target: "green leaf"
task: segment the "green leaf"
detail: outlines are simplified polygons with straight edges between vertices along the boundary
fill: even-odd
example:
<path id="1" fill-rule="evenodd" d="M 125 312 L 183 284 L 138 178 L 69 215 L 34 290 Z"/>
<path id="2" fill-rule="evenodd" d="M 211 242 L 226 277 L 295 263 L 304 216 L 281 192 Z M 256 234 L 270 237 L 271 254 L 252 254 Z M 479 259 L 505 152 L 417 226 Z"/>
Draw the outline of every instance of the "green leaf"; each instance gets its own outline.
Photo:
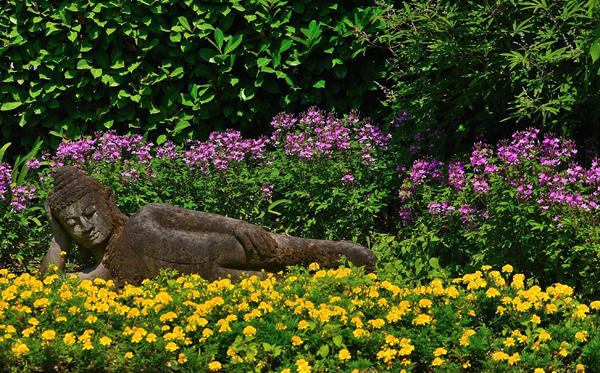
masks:
<path id="1" fill-rule="evenodd" d="M 319 81 L 312 86 L 315 88 L 324 88 L 325 86 L 325 80 L 321 80 Z"/>
<path id="2" fill-rule="evenodd" d="M 285 199 L 281 199 L 271 203 L 268 208 L 268 212 L 276 215 L 280 215 L 282 214 L 278 212 L 273 210 L 275 207 L 281 204 L 286 203 L 286 204 L 292 202 L 289 200 Z"/>
<path id="3" fill-rule="evenodd" d="M 323 344 L 319 349 L 317 353 L 319 355 L 323 358 L 325 358 L 329 355 L 330 349 L 328 345 L 327 344 Z"/>
<path id="4" fill-rule="evenodd" d="M 84 59 L 79 60 L 79 61 L 77 65 L 77 69 L 90 69 L 93 67 L 91 66 L 90 66 L 88 61 Z"/>
<path id="5" fill-rule="evenodd" d="M 242 35 L 240 34 L 236 34 L 228 41 L 225 47 L 224 53 L 226 54 L 230 54 L 232 52 L 241 44 L 242 40 Z"/>
<path id="6" fill-rule="evenodd" d="M 592 61 L 595 62 L 600 56 L 600 40 L 597 40 L 593 42 L 590 48 L 590 54 L 592 57 Z"/>
<path id="7" fill-rule="evenodd" d="M 267 65 L 268 65 L 271 60 L 272 59 L 262 57 L 258 59 L 257 64 L 259 68 L 261 68 Z"/>
<path id="8" fill-rule="evenodd" d="M 181 15 L 178 19 L 180 24 L 186 29 L 189 31 L 192 31 L 191 27 L 186 17 L 182 16 Z"/>
<path id="9" fill-rule="evenodd" d="M 98 64 L 102 69 L 109 69 L 110 65 L 110 60 L 108 55 L 104 50 L 100 49 L 98 49 L 94 54 L 94 58 Z"/>
<path id="10" fill-rule="evenodd" d="M 175 135 L 182 131 L 184 129 L 188 127 L 190 127 L 191 124 L 188 121 L 184 120 L 180 120 L 177 124 L 173 131 L 173 135 Z"/>
<path id="11" fill-rule="evenodd" d="M 224 40 L 224 35 L 222 31 L 218 28 L 214 30 L 214 35 L 216 43 L 216 44 L 220 53 L 222 53 L 222 49 Z"/>
<path id="12" fill-rule="evenodd" d="M 338 336 L 333 337 L 333 342 L 335 346 L 340 347 L 342 346 L 343 337 L 340 335 L 336 335 Z"/>
<path id="13" fill-rule="evenodd" d="M 11 144 L 10 142 L 8 143 L 7 143 L 1 148 L 0 149 L 0 162 L 2 162 L 3 157 L 7 149 Z"/>
<path id="14" fill-rule="evenodd" d="M 439 259 L 434 257 L 435 258 L 431 258 L 429 261 L 430 266 L 434 268 L 434 269 L 441 270 L 441 268 L 439 264 Z"/>
<path id="15" fill-rule="evenodd" d="M 21 106 L 23 104 L 20 102 L 6 102 L 5 104 L 4 102 L 0 108 L 0 111 L 6 111 L 13 110 Z"/>
<path id="16" fill-rule="evenodd" d="M 70 79 L 74 78 L 77 74 L 77 70 L 67 70 L 64 75 L 66 79 Z"/>
<path id="17" fill-rule="evenodd" d="M 282 41 L 280 47 L 279 52 L 282 53 L 286 51 L 292 46 L 293 42 L 292 40 L 287 39 Z"/>
<path id="18" fill-rule="evenodd" d="M 170 77 L 175 77 L 183 74 L 184 72 L 184 68 L 182 67 L 177 67 L 172 73 L 171 71 Z"/>
<path id="19" fill-rule="evenodd" d="M 157 141 L 156 139 L 158 145 L 160 145 L 166 142 L 167 140 L 167 136 L 165 135 L 160 135 L 157 139 Z"/>
<path id="20" fill-rule="evenodd" d="M 94 78 L 97 78 L 101 76 L 102 74 L 102 69 L 97 69 L 93 68 L 92 70 L 91 68 L 91 72 Z"/>

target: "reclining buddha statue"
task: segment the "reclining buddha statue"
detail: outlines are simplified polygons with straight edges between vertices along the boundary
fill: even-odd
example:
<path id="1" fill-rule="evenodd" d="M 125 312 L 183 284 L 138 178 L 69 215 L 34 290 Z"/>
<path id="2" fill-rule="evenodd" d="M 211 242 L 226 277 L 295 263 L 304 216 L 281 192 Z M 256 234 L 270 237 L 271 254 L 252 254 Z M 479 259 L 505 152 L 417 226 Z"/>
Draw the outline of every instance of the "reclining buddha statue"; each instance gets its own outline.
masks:
<path id="1" fill-rule="evenodd" d="M 343 255 L 356 266 L 364 266 L 367 273 L 375 270 L 376 256 L 369 250 L 352 242 L 307 239 L 285 235 L 270 233 L 261 227 L 234 218 L 157 203 L 149 203 L 129 217 L 122 213 L 117 206 L 111 189 L 102 185 L 97 179 L 72 166 L 63 166 L 58 169 L 55 176 L 54 186 L 45 203 L 46 214 L 52 230 L 51 244 L 39 271 L 46 274 L 53 263 L 60 269 L 65 269 L 66 257 L 73 241 L 78 245 L 81 251 L 93 257 L 95 264 L 77 274 L 80 279 L 109 279 L 120 285 L 125 283 L 138 284 L 145 279 L 150 279 L 158 275 L 161 269 L 172 268 L 184 274 L 197 274 L 209 281 L 230 276 L 234 281 L 244 274 L 261 276 L 263 272 L 279 272 L 291 265 L 306 265 L 315 262 L 326 268 L 336 267 Z"/>

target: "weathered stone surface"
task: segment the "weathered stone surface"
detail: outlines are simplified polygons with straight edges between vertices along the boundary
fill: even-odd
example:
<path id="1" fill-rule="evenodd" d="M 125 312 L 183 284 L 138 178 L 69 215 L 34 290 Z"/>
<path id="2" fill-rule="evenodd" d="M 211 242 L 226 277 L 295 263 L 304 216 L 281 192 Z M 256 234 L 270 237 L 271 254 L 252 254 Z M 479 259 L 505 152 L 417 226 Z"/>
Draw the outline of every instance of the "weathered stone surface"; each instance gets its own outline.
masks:
<path id="1" fill-rule="evenodd" d="M 103 186 L 94 178 L 73 167 L 68 166 L 59 168 L 55 180 L 55 186 L 46 202 L 46 213 L 53 231 L 52 243 L 42 263 L 41 272 L 46 272 L 51 262 L 64 269 L 65 257 L 60 252 L 68 252 L 73 241 L 85 252 L 94 257 L 97 264 L 77 274 L 82 279 L 111 279 L 120 284 L 127 282 L 138 285 L 142 280 L 157 276 L 162 268 L 173 268 L 182 273 L 195 273 L 210 281 L 230 276 L 235 280 L 245 273 L 251 275 L 261 275 L 261 271 L 278 272 L 290 265 L 307 265 L 315 261 L 323 267 L 337 267 L 340 256 L 345 255 L 354 265 L 364 266 L 367 271 L 374 271 L 376 259 L 372 251 L 351 242 L 307 239 L 270 233 L 258 226 L 236 219 L 214 214 L 157 203 L 147 204 L 129 218 L 118 209 L 111 189 Z"/>

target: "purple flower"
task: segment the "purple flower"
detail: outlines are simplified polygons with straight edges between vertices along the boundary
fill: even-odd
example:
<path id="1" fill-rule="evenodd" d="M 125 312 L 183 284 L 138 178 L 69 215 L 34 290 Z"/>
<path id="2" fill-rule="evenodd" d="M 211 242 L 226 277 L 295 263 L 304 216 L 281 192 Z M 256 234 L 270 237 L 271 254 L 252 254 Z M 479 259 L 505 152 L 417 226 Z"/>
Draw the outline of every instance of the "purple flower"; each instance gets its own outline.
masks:
<path id="1" fill-rule="evenodd" d="M 264 182 L 261 188 L 262 195 L 261 196 L 261 197 L 267 199 L 271 199 L 274 186 L 272 184 Z"/>
<path id="2" fill-rule="evenodd" d="M 400 221 L 403 226 L 407 226 L 411 224 L 414 220 L 413 211 L 409 208 L 405 207 L 401 207 L 399 211 Z"/>
<path id="3" fill-rule="evenodd" d="M 13 198 L 10 204 L 12 212 L 20 212 L 24 211 L 27 207 L 28 202 L 34 198 L 36 190 L 33 186 L 29 185 L 25 185 L 21 186 L 18 186 L 12 189 Z"/>
<path id="4" fill-rule="evenodd" d="M 418 185 L 423 183 L 429 178 L 435 180 L 439 180 L 441 177 L 441 166 L 443 166 L 443 162 L 433 158 L 425 158 L 414 162 L 410 170 L 410 176 L 413 182 Z"/>
<path id="5" fill-rule="evenodd" d="M 345 174 L 341 179 L 343 185 L 347 185 L 351 183 L 355 180 L 353 176 L 349 174 Z"/>
<path id="6" fill-rule="evenodd" d="M 461 162 L 459 161 L 454 161 L 449 164 L 449 176 L 448 180 L 450 185 L 459 190 L 461 190 L 466 181 L 465 170 Z"/>
<path id="7" fill-rule="evenodd" d="M 12 173 L 11 166 L 7 163 L 0 163 L 0 197 L 4 202 L 6 199 L 6 194 L 11 188 L 12 179 L 11 176 L 11 171 Z"/>
<path id="8" fill-rule="evenodd" d="M 26 165 L 28 169 L 37 169 L 42 166 L 41 165 L 40 161 L 36 158 L 31 158 L 27 160 Z"/>
<path id="9" fill-rule="evenodd" d="M 176 159 L 179 157 L 179 153 L 176 150 L 176 146 L 173 142 L 169 140 L 170 141 L 166 141 L 163 145 L 158 147 L 156 151 L 156 158 L 161 160 L 168 159 Z"/>

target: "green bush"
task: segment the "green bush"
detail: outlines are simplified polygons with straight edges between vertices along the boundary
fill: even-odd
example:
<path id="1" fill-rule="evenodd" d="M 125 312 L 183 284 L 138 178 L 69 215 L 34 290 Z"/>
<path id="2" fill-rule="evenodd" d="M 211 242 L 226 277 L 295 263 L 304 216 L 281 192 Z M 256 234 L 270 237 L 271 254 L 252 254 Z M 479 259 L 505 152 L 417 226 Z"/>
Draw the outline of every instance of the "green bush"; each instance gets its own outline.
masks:
<path id="1" fill-rule="evenodd" d="M 99 132 L 94 136 L 62 143 L 55 153 L 46 152 L 39 158 L 33 158 L 23 165 L 31 168 L 19 185 L 28 190 L 34 188 L 35 192 L 23 197 L 18 209 L 12 207 L 20 193 L 11 182 L 10 166 L 0 163 L 0 217 L 5 222 L 0 228 L 0 241 L 5 247 L 0 247 L 0 260 L 11 263 L 18 256 L 28 262 L 41 257 L 48 246 L 48 231 L 43 212 L 43 204 L 52 187 L 54 167 L 65 164 L 75 165 L 98 178 L 101 183 L 112 188 L 119 206 L 125 214 L 131 215 L 149 202 L 162 202 L 182 207 L 225 215 L 261 225 L 273 231 L 305 237 L 344 240 L 359 240 L 364 244 L 377 225 L 384 222 L 382 218 L 389 201 L 395 199 L 395 189 L 387 185 L 396 177 L 395 172 L 389 172 L 384 156 L 390 136 L 354 113 L 338 118 L 336 114 L 312 109 L 298 116 L 282 114 L 273 119 L 274 134 L 269 138 L 245 139 L 238 131 L 212 132 L 207 141 L 190 140 L 179 146 L 170 141 L 158 146 L 143 140 L 141 135 L 119 136 L 113 131 Z M 43 224 L 32 230 L 33 223 L 25 225 L 12 223 L 37 216 Z M 26 250 L 19 245 L 20 241 L 30 243 Z"/>
<path id="2" fill-rule="evenodd" d="M 600 89 L 597 58 L 600 54 L 600 9 L 596 1 L 560 0 L 536 0 L 526 1 L 504 0 L 482 1 L 450 0 L 446 1 L 410 0 L 394 6 L 382 6 L 382 19 L 386 24 L 386 30 L 376 37 L 368 36 L 369 40 L 389 49 L 394 55 L 392 64 L 395 72 L 391 81 L 388 103 L 397 110 L 409 111 L 421 131 L 428 125 L 449 131 L 452 142 L 446 145 L 446 154 L 454 154 L 453 147 L 464 148 L 477 132 L 487 132 L 495 138 L 508 137 L 513 131 L 533 126 L 540 129 L 564 132 L 576 132 L 584 138 L 598 131 Z"/>
<path id="3" fill-rule="evenodd" d="M 578 148 L 574 142 L 551 135 L 540 136 L 537 129 L 515 133 L 511 142 L 503 141 L 495 147 L 480 143 L 475 144 L 469 160 L 452 160 L 447 164 L 432 158 L 417 160 L 405 173 L 400 191 L 402 228 L 399 241 L 382 244 L 377 250 L 387 254 L 388 267 L 396 266 L 410 275 L 420 269 L 426 275 L 428 271 L 445 270 L 454 275 L 486 264 L 498 266 L 509 261 L 520 271 L 537 280 L 543 285 L 560 282 L 574 286 L 585 295 L 596 294 L 599 288 L 600 269 L 598 265 L 600 233 L 597 222 L 599 217 L 598 188 L 600 181 L 600 158 L 593 159 L 589 168 L 585 168 L 576 163 Z M 401 263 L 394 263 L 393 258 L 399 259 Z"/>
<path id="4" fill-rule="evenodd" d="M 169 134 L 180 139 L 191 136 L 202 139 L 212 130 L 237 126 L 253 133 L 264 130 L 269 119 L 283 109 L 292 111 L 312 103 L 328 109 L 347 110 L 360 107 L 369 116 L 376 116 L 378 91 L 373 81 L 384 76 L 384 60 L 374 48 L 368 51 L 358 38 L 359 33 L 371 33 L 380 29 L 381 24 L 374 19 L 378 11 L 369 7 L 370 1 L 335 2 L 325 6 L 306 0 L 239 1 L 151 0 L 110 2 L 93 0 L 53 1 L 9 0 L 0 9 L 0 77 L 1 143 L 11 142 L 28 147 L 40 135 L 54 149 L 63 138 L 74 138 L 100 130 L 115 129 L 122 133 L 150 133 L 150 139 Z"/>

